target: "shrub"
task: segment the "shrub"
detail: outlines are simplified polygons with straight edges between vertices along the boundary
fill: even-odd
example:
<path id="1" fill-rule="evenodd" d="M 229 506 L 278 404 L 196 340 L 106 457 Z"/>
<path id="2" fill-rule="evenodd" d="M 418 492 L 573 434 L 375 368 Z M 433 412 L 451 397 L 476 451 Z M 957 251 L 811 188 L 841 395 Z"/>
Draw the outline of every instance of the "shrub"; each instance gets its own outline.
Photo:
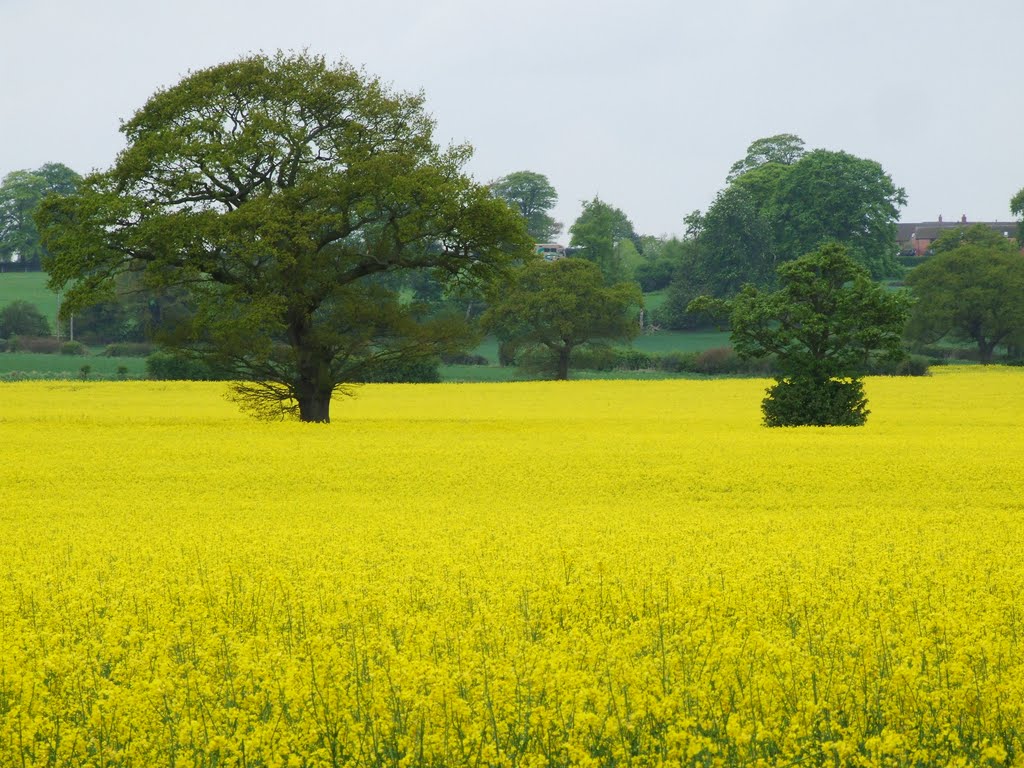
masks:
<path id="1" fill-rule="evenodd" d="M 870 411 L 866 409 L 866 399 L 861 379 L 830 379 L 823 382 L 804 377 L 793 377 L 780 380 L 767 390 L 767 397 L 761 402 L 765 425 L 769 427 L 792 426 L 860 426 L 864 424 Z"/>
<path id="2" fill-rule="evenodd" d="M 465 353 L 442 355 L 441 359 L 444 364 L 449 365 L 489 365 L 489 360 L 485 357 L 481 355 Z"/>
<path id="3" fill-rule="evenodd" d="M 28 352 L 46 354 L 54 354 L 60 351 L 62 344 L 57 338 L 50 336 L 14 336 L 9 341 L 9 351 Z"/>
<path id="4" fill-rule="evenodd" d="M 615 369 L 624 370 L 649 370 L 657 368 L 657 356 L 634 349 L 617 350 Z"/>
<path id="5" fill-rule="evenodd" d="M 0 337 L 24 336 L 35 337 L 48 336 L 51 332 L 49 321 L 36 305 L 24 300 L 15 300 L 0 309 Z"/>
<path id="6" fill-rule="evenodd" d="M 754 358 L 745 360 L 739 357 L 731 347 L 716 347 L 697 353 L 694 363 L 695 372 L 710 375 L 733 375 L 737 374 L 752 375 L 771 375 L 777 371 L 776 360 L 772 357 Z"/>
<path id="7" fill-rule="evenodd" d="M 696 367 L 697 353 L 693 352 L 670 352 L 657 359 L 657 367 L 662 371 L 679 373 L 684 372 L 696 372 Z"/>
<path id="8" fill-rule="evenodd" d="M 616 368 L 618 358 L 616 350 L 607 346 L 582 346 L 574 349 L 570 357 L 570 369 L 602 371 L 609 371 Z"/>
<path id="9" fill-rule="evenodd" d="M 904 376 L 924 376 L 929 374 L 929 366 L 934 362 L 929 358 L 922 355 L 910 355 L 899 361 L 874 361 L 867 367 L 866 374 L 871 375 Z"/>
<path id="10" fill-rule="evenodd" d="M 670 284 L 676 265 L 671 259 L 660 258 L 655 260 L 647 260 L 637 266 L 634 271 L 634 277 L 645 293 L 664 289 Z"/>
<path id="11" fill-rule="evenodd" d="M 174 380 L 193 381 L 218 380 L 224 377 L 218 375 L 208 363 L 198 359 L 178 353 L 163 351 L 155 351 L 146 358 L 145 365 L 148 378 L 158 380 Z"/>
<path id="12" fill-rule="evenodd" d="M 65 355 L 74 355 L 79 356 L 88 354 L 88 348 L 79 341 L 66 341 L 60 345 L 60 354 Z"/>
<path id="13" fill-rule="evenodd" d="M 440 361 L 438 357 L 422 359 L 408 360 L 396 359 L 377 362 L 363 370 L 353 381 L 360 383 L 437 383 L 441 381 L 439 367 Z"/>
<path id="14" fill-rule="evenodd" d="M 80 366 L 80 375 L 82 379 L 87 379 L 91 371 L 91 366 L 87 364 Z"/>
<path id="15" fill-rule="evenodd" d="M 153 352 L 153 348 L 152 344 L 141 342 L 119 342 L 106 345 L 105 349 L 101 354 L 107 357 L 145 357 L 149 355 Z"/>

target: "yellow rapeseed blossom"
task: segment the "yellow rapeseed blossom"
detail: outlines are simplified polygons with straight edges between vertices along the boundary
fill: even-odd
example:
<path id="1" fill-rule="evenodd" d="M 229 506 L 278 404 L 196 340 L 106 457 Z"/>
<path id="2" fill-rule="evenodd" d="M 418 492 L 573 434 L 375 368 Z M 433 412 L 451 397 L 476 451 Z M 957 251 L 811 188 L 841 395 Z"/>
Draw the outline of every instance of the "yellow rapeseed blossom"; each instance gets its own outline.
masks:
<path id="1" fill-rule="evenodd" d="M 865 428 L 763 429 L 759 406 L 766 382 L 757 380 L 367 386 L 335 405 L 333 425 L 265 424 L 239 415 L 219 384 L 43 382 L 0 384 L 0 768 L 54 766 L 524 766 L 1024 766 L 1024 370 L 962 368 L 919 379 L 867 379 L 871 415 Z"/>

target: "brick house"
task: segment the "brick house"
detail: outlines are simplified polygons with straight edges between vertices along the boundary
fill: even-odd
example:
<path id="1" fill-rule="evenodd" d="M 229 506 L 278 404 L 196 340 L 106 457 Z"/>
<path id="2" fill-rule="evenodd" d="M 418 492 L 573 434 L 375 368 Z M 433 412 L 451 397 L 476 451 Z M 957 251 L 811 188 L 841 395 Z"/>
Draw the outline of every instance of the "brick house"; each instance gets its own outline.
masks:
<path id="1" fill-rule="evenodd" d="M 927 256 L 932 242 L 947 230 L 979 224 L 983 225 L 1005 237 L 1016 238 L 1018 229 L 1018 222 L 969 222 L 965 214 L 958 221 L 946 222 L 940 214 L 936 222 L 904 223 L 898 223 L 897 239 L 900 252 L 908 255 L 912 254 L 918 258 Z"/>

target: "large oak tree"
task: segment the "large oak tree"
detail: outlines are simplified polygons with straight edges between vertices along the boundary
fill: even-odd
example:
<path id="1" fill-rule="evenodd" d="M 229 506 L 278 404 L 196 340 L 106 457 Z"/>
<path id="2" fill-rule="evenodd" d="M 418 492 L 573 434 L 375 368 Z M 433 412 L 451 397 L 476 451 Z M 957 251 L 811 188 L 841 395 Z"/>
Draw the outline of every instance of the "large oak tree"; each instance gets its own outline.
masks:
<path id="1" fill-rule="evenodd" d="M 474 283 L 500 276 L 529 246 L 520 216 L 461 171 L 472 150 L 467 146 L 437 147 L 422 95 L 392 92 L 380 82 L 345 63 L 329 64 L 319 56 L 280 54 L 252 56 L 192 73 L 175 86 L 158 92 L 121 128 L 128 145 L 111 169 L 86 177 L 79 194 L 45 204 L 38 218 L 52 256 L 47 265 L 53 288 L 67 288 L 64 310 L 73 311 L 107 297 L 118 274 L 135 272 L 148 287 L 187 286 L 195 308 L 189 323 L 168 341 L 208 356 L 238 380 L 237 392 L 249 405 L 291 408 L 305 421 L 327 422 L 332 394 L 371 362 L 442 351 L 453 337 L 451 326 L 426 326 L 375 277 L 402 270 L 430 270 L 447 282 Z"/>

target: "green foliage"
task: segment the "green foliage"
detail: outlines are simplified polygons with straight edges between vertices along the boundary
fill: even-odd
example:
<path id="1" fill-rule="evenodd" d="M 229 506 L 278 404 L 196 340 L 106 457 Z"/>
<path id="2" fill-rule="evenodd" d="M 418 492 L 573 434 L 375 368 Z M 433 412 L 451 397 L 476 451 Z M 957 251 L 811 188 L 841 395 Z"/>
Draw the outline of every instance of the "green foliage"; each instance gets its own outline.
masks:
<path id="1" fill-rule="evenodd" d="M 778 268 L 779 290 L 767 293 L 749 285 L 731 302 L 732 341 L 738 355 L 744 359 L 775 355 L 779 371 L 778 386 L 771 390 L 762 405 L 767 425 L 838 424 L 862 423 L 867 413 L 859 399 L 859 379 L 867 370 L 872 358 L 882 361 L 902 359 L 901 336 L 908 312 L 908 298 L 900 293 L 890 293 L 870 280 L 867 270 L 852 259 L 843 245 L 832 243 Z"/>
<path id="2" fill-rule="evenodd" d="M 41 242 L 39 232 L 33 217 L 41 201 L 49 194 L 66 195 L 74 193 L 81 180 L 80 176 L 68 167 L 58 163 L 48 163 L 33 171 L 23 170 L 10 172 L 0 184 L 0 262 L 17 262 L 19 269 L 38 271 L 47 253 Z"/>
<path id="3" fill-rule="evenodd" d="M 490 183 L 490 188 L 493 195 L 506 201 L 521 214 L 526 223 L 527 231 L 532 239 L 539 243 L 550 242 L 562 231 L 563 225 L 552 218 L 548 212 L 557 204 L 558 194 L 545 175 L 529 171 L 517 171 Z"/>
<path id="4" fill-rule="evenodd" d="M 744 284 L 766 285 L 772 281 L 775 265 L 775 257 L 770 223 L 759 209 L 755 199 L 745 187 L 738 185 L 721 191 L 703 218 L 702 233 L 693 252 L 695 258 L 681 275 L 698 293 L 721 297 L 730 297 L 736 294 Z"/>
<path id="5" fill-rule="evenodd" d="M 153 352 L 153 345 L 146 342 L 119 342 L 106 345 L 106 346 L 101 354 L 106 357 L 145 357 L 149 355 Z"/>
<path id="6" fill-rule="evenodd" d="M 897 187 L 877 162 L 859 158 L 844 152 L 814 150 L 804 156 L 781 176 L 772 203 L 771 217 L 773 222 L 775 247 L 781 261 L 791 260 L 818 247 L 824 242 L 835 241 L 846 245 L 855 261 L 866 267 L 875 279 L 899 273 L 895 236 L 900 207 L 906 204 L 905 190 Z"/>
<path id="7" fill-rule="evenodd" d="M 603 341 L 627 341 L 635 337 L 639 330 L 636 313 L 642 305 L 642 295 L 635 284 L 628 283 L 606 286 L 600 269 L 592 262 L 569 257 L 552 263 L 532 262 L 520 268 L 501 298 L 490 307 L 482 318 L 483 326 L 504 342 L 512 342 L 520 352 L 545 360 L 559 379 L 567 379 L 572 351 L 581 345 Z"/>
<path id="8" fill-rule="evenodd" d="M 767 289 L 775 284 L 775 267 L 829 242 L 841 242 L 849 248 L 851 256 L 878 277 L 894 274 L 899 270 L 895 237 L 899 206 L 905 204 L 905 193 L 894 186 L 879 164 L 844 153 L 820 150 L 804 153 L 799 138 L 786 133 L 753 143 L 746 158 L 734 165 L 729 185 L 720 192 L 705 214 L 691 213 L 686 220 L 692 244 L 670 284 L 669 299 L 658 320 L 665 326 L 678 329 L 704 327 L 709 320 L 686 312 L 690 302 L 700 295 L 729 299 L 748 283 Z"/>
<path id="9" fill-rule="evenodd" d="M 628 239 L 623 239 L 618 242 L 615 247 L 615 260 L 621 267 L 625 279 L 630 280 L 635 280 L 636 270 L 647 261 L 641 254 L 632 240 Z"/>
<path id="10" fill-rule="evenodd" d="M 82 356 L 88 354 L 88 348 L 79 341 L 66 341 L 61 344 L 60 350 L 60 354 L 72 356 Z"/>
<path id="11" fill-rule="evenodd" d="M 932 344 L 946 337 L 976 343 L 980 362 L 991 363 L 997 345 L 1020 346 L 1024 341 L 1024 260 L 1014 244 L 997 235 L 994 240 L 973 240 L 974 230 L 955 230 L 947 241 L 937 240 L 938 253 L 910 272 L 906 281 L 916 299 L 907 328 L 907 337 L 919 344 Z"/>
<path id="12" fill-rule="evenodd" d="M 667 258 L 660 258 L 656 259 L 646 259 L 634 269 L 634 278 L 640 286 L 642 291 L 646 293 L 663 290 L 670 284 L 674 272 L 678 268 L 678 264 Z"/>
<path id="13" fill-rule="evenodd" d="M 7 338 L 18 335 L 31 336 L 47 336 L 51 333 L 49 321 L 35 305 L 25 300 L 15 300 L 0 309 L 0 338 Z"/>
<path id="14" fill-rule="evenodd" d="M 632 224 L 626 215 L 619 209 L 595 197 L 592 201 L 583 203 L 583 211 L 569 230 L 571 237 L 570 246 L 579 249 L 576 255 L 598 265 L 604 278 L 606 285 L 611 285 L 629 278 L 627 271 L 617 247 L 624 239 L 638 240 Z"/>
<path id="15" fill-rule="evenodd" d="M 633 272 L 633 277 L 645 293 L 663 290 L 669 285 L 673 276 L 682 263 L 687 249 L 692 244 L 674 237 L 662 238 L 647 235 L 639 237 L 641 262 L 637 264 Z M 649 309 L 654 310 L 653 305 Z"/>
<path id="16" fill-rule="evenodd" d="M 1014 254 L 1019 251 L 1019 247 L 1015 242 L 982 224 L 957 227 L 944 231 L 929 247 L 929 255 L 934 256 L 943 254 L 956 249 L 964 245 L 973 245 L 1000 252 Z"/>
<path id="17" fill-rule="evenodd" d="M 780 134 L 756 140 L 749 145 L 745 157 L 733 164 L 727 177 L 727 181 L 731 183 L 740 177 L 767 164 L 790 165 L 794 163 L 804 155 L 804 143 L 801 138 L 793 134 Z"/>
<path id="18" fill-rule="evenodd" d="M 1011 211 L 1014 215 L 1019 217 L 1024 216 L 1024 187 L 1011 198 L 1010 205 Z M 1024 243 L 1024 220 L 1018 226 L 1018 233 L 1017 238 L 1020 243 Z"/>
<path id="19" fill-rule="evenodd" d="M 148 379 L 179 381 L 198 381 L 219 380 L 225 378 L 215 371 L 207 361 L 184 354 L 168 351 L 157 351 L 149 355 L 145 360 L 146 375 Z"/>
<path id="20" fill-rule="evenodd" d="M 862 426 L 870 412 L 866 407 L 867 402 L 860 379 L 827 379 L 823 381 L 807 377 L 800 376 L 779 380 L 767 390 L 767 395 L 762 405 L 765 425 L 769 427 L 802 426 Z"/>
<path id="21" fill-rule="evenodd" d="M 149 291 L 187 290 L 188 312 L 159 338 L 165 346 L 196 352 L 231 373 L 242 405 L 297 414 L 304 421 L 328 422 L 332 394 L 374 362 L 404 355 L 416 359 L 445 352 L 468 339 L 465 329 L 445 319 L 435 322 L 373 277 L 429 269 L 446 287 L 482 284 L 502 277 L 531 247 L 520 216 L 461 171 L 471 154 L 469 146 L 437 147 L 421 95 L 389 92 L 385 85 L 345 63 L 330 65 L 320 57 L 280 54 L 252 56 L 192 73 L 175 86 L 158 92 L 122 127 L 127 145 L 112 169 L 86 177 L 77 195 L 45 201 L 37 216 L 52 258 L 46 260 L 52 286 L 67 289 L 65 312 L 75 312 L 115 296 L 119 276 L 131 273 Z"/>
<path id="22" fill-rule="evenodd" d="M 439 369 L 440 361 L 437 357 L 414 359 L 397 357 L 382 361 L 376 365 L 365 369 L 354 381 L 365 383 L 437 383 L 441 381 Z"/>

